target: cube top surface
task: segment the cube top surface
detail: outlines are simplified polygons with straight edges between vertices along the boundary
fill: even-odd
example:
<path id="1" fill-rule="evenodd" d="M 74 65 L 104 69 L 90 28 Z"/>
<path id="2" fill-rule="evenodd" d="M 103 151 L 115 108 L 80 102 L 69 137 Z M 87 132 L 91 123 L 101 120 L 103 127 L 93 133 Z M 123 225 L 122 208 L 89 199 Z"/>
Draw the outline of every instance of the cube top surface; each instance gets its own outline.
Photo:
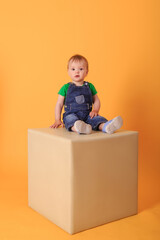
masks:
<path id="1" fill-rule="evenodd" d="M 110 135 L 102 132 L 100 131 L 92 131 L 92 133 L 88 135 L 83 134 L 79 134 L 72 132 L 67 131 L 65 128 L 59 128 L 55 129 L 47 128 L 36 128 L 32 129 L 28 129 L 28 132 L 36 133 L 38 134 L 45 135 L 49 136 L 53 138 L 57 138 L 64 139 L 70 141 L 90 141 L 95 140 L 108 139 L 112 138 L 125 136 L 127 135 L 138 134 L 138 132 L 137 131 L 119 130 L 114 133 Z"/>

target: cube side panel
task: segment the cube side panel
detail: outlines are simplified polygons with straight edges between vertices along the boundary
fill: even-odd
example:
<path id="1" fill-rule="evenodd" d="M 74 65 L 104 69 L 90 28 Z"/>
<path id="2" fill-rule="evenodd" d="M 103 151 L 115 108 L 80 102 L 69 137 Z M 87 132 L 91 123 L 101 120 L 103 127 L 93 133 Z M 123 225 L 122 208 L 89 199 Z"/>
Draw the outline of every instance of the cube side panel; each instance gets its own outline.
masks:
<path id="1" fill-rule="evenodd" d="M 28 133 L 28 202 L 29 206 L 38 212 L 63 229 L 68 232 L 70 228 L 71 221 L 70 217 L 71 205 L 70 200 L 71 202 L 71 162 L 70 141 L 65 140 L 61 139 L 38 133 L 30 131 Z"/>
<path id="2" fill-rule="evenodd" d="M 109 222 L 136 214 L 137 212 L 137 178 L 138 174 L 137 170 L 138 166 L 138 137 L 137 133 L 133 133 L 115 138 L 104 139 L 97 141 L 79 142 L 73 143 L 73 160 L 74 158 L 73 167 L 74 171 L 73 196 L 73 215 L 74 233 Z"/>

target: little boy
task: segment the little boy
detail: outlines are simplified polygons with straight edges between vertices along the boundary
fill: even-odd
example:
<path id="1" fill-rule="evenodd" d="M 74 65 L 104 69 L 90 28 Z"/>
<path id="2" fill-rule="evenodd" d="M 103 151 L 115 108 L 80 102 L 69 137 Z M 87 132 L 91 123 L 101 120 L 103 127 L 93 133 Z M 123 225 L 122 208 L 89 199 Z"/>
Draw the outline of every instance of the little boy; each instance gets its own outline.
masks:
<path id="1" fill-rule="evenodd" d="M 52 128 L 58 128 L 60 125 L 65 126 L 68 131 L 72 131 L 76 132 L 80 134 L 90 134 L 92 130 L 100 130 L 106 133 L 111 134 L 122 126 L 123 122 L 122 118 L 119 116 L 109 121 L 105 118 L 99 115 L 100 105 L 100 101 L 98 97 L 97 92 L 93 84 L 84 81 L 84 80 L 88 73 L 88 62 L 86 58 L 80 55 L 74 55 L 69 59 L 68 64 L 68 73 L 72 80 L 72 82 L 66 84 L 59 90 L 58 95 L 58 100 L 56 104 L 55 111 L 55 120 L 54 124 L 49 127 Z M 61 120 L 61 114 L 63 106 L 65 111 L 63 115 L 63 123 Z M 93 109 L 91 108 L 93 104 Z"/>

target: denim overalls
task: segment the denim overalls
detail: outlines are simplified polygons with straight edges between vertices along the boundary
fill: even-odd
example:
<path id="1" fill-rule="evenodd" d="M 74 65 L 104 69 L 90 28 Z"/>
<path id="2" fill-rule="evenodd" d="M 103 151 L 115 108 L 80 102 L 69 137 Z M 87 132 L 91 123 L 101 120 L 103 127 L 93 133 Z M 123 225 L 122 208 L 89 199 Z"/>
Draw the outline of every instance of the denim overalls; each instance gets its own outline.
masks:
<path id="1" fill-rule="evenodd" d="M 92 110 L 92 104 L 93 102 L 91 90 L 90 90 L 88 82 L 84 82 L 84 86 L 77 86 L 73 83 L 69 83 L 69 86 L 65 100 L 65 104 L 64 108 L 65 112 L 63 115 L 63 121 L 67 130 L 71 132 L 71 128 L 77 120 L 81 120 L 91 125 L 93 130 L 98 130 L 99 123 L 103 123 L 107 122 L 107 119 L 98 115 L 99 116 L 96 116 L 91 119 L 89 115 L 89 114 Z"/>

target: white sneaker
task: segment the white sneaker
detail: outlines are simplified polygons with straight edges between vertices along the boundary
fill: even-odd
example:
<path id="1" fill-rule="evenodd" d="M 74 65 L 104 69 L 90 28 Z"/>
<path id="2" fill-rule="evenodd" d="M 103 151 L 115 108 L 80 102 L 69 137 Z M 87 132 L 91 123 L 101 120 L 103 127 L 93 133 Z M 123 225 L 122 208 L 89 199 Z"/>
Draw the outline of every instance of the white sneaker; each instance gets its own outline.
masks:
<path id="1" fill-rule="evenodd" d="M 78 120 L 74 123 L 75 130 L 79 133 L 82 134 L 90 134 L 92 132 L 92 128 L 90 124 L 86 124 L 84 121 Z"/>
<path id="2" fill-rule="evenodd" d="M 109 134 L 111 134 L 115 132 L 117 130 L 121 128 L 123 124 L 123 120 L 121 116 L 119 116 L 117 117 L 110 121 L 112 122 L 108 123 L 109 124 L 105 126 L 107 127 L 104 126 L 103 132 L 104 131 Z"/>

